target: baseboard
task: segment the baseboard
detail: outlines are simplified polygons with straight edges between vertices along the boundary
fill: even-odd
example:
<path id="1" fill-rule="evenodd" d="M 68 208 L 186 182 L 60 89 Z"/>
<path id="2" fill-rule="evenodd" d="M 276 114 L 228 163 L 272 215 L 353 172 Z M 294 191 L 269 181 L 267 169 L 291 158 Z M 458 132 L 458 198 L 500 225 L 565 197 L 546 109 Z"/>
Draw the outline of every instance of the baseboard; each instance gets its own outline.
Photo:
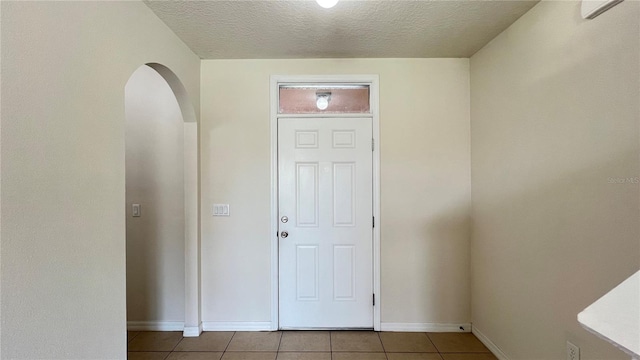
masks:
<path id="1" fill-rule="evenodd" d="M 184 322 L 172 321 L 127 321 L 127 330 L 132 331 L 184 331 Z"/>
<path id="2" fill-rule="evenodd" d="M 148 321 L 129 321 L 126 328 L 130 331 L 183 331 L 185 337 L 198 337 L 202 331 L 272 331 L 272 326 L 271 322 L 202 322 L 200 326 L 196 327 L 184 327 L 184 322 Z M 470 323 L 451 324 L 435 323 L 383 323 L 381 325 L 381 331 L 402 332 L 473 332 L 493 353 L 495 348 L 501 354 L 503 353 L 489 340 L 481 333 L 472 328 Z M 508 358 L 496 355 L 501 360 L 508 360 Z"/>
<path id="3" fill-rule="evenodd" d="M 485 335 L 475 326 L 472 328 L 472 332 L 499 360 L 510 360 L 503 351 Z"/>
<path id="4" fill-rule="evenodd" d="M 203 322 L 203 330 L 206 331 L 272 331 L 272 326 L 271 322 Z"/>
<path id="5" fill-rule="evenodd" d="M 203 329 L 203 324 L 201 323 L 200 322 L 199 326 L 188 327 L 184 327 L 183 336 L 184 337 L 197 337 L 202 333 Z"/>
<path id="6" fill-rule="evenodd" d="M 452 324 L 442 323 L 389 323 L 381 322 L 381 331 L 402 332 L 471 332 L 471 324 L 469 323 Z"/>

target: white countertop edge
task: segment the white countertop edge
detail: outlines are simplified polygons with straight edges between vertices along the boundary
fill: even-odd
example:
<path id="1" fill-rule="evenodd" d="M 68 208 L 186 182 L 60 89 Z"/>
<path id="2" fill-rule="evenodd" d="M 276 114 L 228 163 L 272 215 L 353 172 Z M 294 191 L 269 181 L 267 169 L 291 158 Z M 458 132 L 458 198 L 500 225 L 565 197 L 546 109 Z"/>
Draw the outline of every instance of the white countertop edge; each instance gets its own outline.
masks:
<path id="1" fill-rule="evenodd" d="M 619 343 L 613 340 L 593 329 L 583 323 L 580 314 L 578 316 L 578 320 L 581 326 L 589 332 L 593 334 L 599 338 L 610 343 L 615 347 L 624 352 L 628 354 L 634 359 L 640 359 L 640 354 L 636 353 L 630 349 Z"/>
<path id="2" fill-rule="evenodd" d="M 638 271 L 579 313 L 577 317 L 578 321 L 585 329 L 630 355 L 635 359 L 640 358 L 640 271 Z"/>

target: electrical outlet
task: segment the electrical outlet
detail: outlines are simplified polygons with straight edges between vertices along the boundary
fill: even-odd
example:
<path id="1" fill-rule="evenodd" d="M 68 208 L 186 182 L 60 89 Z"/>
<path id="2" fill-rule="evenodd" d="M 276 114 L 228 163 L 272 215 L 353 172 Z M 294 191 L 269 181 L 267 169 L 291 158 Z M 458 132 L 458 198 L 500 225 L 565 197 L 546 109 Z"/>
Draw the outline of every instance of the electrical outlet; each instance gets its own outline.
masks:
<path id="1" fill-rule="evenodd" d="M 579 360 L 580 358 L 580 351 L 579 347 L 568 341 L 566 342 L 567 356 L 567 360 Z"/>

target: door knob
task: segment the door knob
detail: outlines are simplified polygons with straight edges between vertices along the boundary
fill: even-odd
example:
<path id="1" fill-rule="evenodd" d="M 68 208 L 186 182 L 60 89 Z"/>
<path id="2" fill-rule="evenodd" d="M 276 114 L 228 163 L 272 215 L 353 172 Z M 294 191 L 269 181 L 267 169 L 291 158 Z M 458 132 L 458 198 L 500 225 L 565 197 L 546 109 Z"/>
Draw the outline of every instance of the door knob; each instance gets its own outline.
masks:
<path id="1" fill-rule="evenodd" d="M 287 238 L 288 236 L 288 232 L 284 231 L 282 231 L 281 234 L 281 238 Z"/>
<path id="2" fill-rule="evenodd" d="M 288 218 L 287 216 L 283 216 L 281 219 L 282 224 L 283 223 L 287 223 L 288 222 Z"/>

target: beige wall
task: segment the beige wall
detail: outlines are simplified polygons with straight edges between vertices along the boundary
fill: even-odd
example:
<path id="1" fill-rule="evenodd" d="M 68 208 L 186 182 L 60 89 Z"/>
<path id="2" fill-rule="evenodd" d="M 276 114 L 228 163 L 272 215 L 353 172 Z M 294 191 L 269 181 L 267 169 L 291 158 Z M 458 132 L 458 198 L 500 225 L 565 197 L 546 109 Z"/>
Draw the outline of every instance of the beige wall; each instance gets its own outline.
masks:
<path id="1" fill-rule="evenodd" d="M 468 225 L 470 193 L 469 108 L 469 76 L 467 59 L 386 59 L 328 60 L 206 60 L 202 62 L 202 120 L 201 125 L 203 322 L 270 322 L 270 241 L 270 178 L 269 85 L 270 75 L 312 74 L 380 74 L 381 171 L 382 323 L 464 323 L 470 320 Z M 228 218 L 211 216 L 213 203 L 230 203 L 232 215 Z"/>
<path id="2" fill-rule="evenodd" d="M 127 321 L 184 322 L 185 270 L 184 163 L 184 135 L 182 114 L 176 98 L 169 85 L 159 73 L 147 66 L 141 66 L 127 82 L 125 89 L 126 134 L 125 139 L 126 191 Z M 131 206 L 135 203 L 142 206 L 142 216 L 133 218 Z"/>
<path id="3" fill-rule="evenodd" d="M 199 108 L 199 60 L 142 2 L 8 2 L 2 1 L 2 82 L 1 182 L 2 292 L 1 359 L 122 359 L 126 358 L 125 255 L 125 131 L 124 86 L 131 75 L 140 65 L 150 62 L 162 63 L 174 71 L 186 86 L 197 112 Z"/>
<path id="4" fill-rule="evenodd" d="M 471 114 L 473 219 L 472 254 L 472 293 L 473 325 L 501 348 L 510 359 L 565 359 L 565 341 L 569 340 L 580 347 L 582 359 L 629 359 L 625 355 L 583 330 L 576 321 L 577 313 L 640 268 L 639 189 L 639 146 L 640 50 L 638 41 L 640 2 L 627 1 L 589 22 L 580 18 L 580 2 L 543 1 L 471 58 Z M 619 178 L 632 180 L 615 183 Z"/>

